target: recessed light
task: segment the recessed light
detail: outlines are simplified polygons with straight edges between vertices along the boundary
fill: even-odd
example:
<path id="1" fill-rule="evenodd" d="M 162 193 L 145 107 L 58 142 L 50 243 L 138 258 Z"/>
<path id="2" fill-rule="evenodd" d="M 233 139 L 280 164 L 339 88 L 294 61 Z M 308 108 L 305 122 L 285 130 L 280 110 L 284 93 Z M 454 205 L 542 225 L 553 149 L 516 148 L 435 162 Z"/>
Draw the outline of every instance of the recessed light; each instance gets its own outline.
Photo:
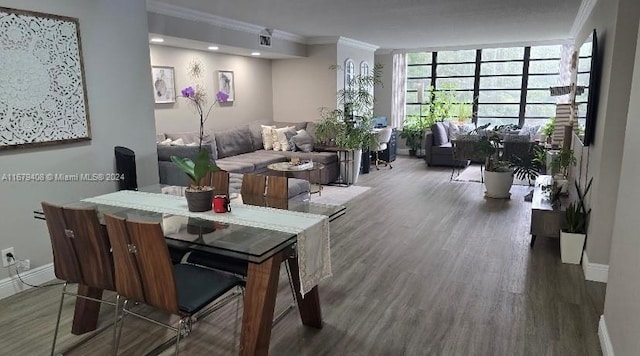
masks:
<path id="1" fill-rule="evenodd" d="M 220 48 L 217 46 L 209 46 L 208 49 L 211 50 L 217 50 Z"/>
<path id="2" fill-rule="evenodd" d="M 153 39 L 152 37 L 150 41 L 156 43 L 163 43 L 164 41 L 164 39 L 163 38 L 155 37 Z"/>
<path id="3" fill-rule="evenodd" d="M 259 52 L 252 52 L 251 55 L 254 56 L 259 56 L 262 54 Z"/>

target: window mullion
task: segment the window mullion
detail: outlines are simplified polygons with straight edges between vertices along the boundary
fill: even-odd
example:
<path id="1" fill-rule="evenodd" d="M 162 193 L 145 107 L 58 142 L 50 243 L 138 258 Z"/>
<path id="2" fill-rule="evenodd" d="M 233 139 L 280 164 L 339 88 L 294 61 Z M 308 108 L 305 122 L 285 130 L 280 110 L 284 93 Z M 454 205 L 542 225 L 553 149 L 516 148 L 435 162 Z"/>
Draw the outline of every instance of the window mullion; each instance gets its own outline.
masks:
<path id="1" fill-rule="evenodd" d="M 523 70 L 522 77 L 522 82 L 520 103 L 519 114 L 519 125 L 524 126 L 526 105 L 529 70 L 531 47 L 526 46 L 524 52 Z"/>
<path id="2" fill-rule="evenodd" d="M 473 98 L 472 117 L 472 121 L 477 127 L 478 109 L 479 92 L 480 80 L 480 73 L 481 63 L 482 49 L 477 49 L 476 52 L 475 68 L 474 79 Z"/>

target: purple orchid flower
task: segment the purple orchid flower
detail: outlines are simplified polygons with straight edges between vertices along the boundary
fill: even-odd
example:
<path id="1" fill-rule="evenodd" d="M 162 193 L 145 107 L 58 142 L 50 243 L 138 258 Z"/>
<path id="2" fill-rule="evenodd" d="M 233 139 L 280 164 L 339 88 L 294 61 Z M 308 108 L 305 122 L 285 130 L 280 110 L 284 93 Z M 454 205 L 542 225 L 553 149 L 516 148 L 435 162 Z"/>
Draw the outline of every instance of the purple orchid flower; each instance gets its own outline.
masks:
<path id="1" fill-rule="evenodd" d="M 227 102 L 229 95 L 226 93 L 222 91 L 218 91 L 216 95 L 216 98 L 218 102 L 223 103 Z"/>
<path id="2" fill-rule="evenodd" d="M 182 96 L 186 97 L 187 98 L 193 98 L 195 95 L 195 90 L 193 87 L 189 86 L 181 91 Z"/>

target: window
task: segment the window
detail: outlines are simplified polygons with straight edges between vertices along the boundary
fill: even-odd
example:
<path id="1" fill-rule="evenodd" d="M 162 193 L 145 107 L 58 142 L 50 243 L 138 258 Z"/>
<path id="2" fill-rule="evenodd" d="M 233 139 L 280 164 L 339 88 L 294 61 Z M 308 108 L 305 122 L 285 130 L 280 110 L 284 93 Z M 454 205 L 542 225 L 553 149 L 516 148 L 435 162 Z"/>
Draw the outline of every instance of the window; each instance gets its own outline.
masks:
<path id="1" fill-rule="evenodd" d="M 472 120 L 479 125 L 489 123 L 494 125 L 509 124 L 523 124 L 529 121 L 533 124 L 538 124 L 555 115 L 555 99 L 549 95 L 549 87 L 558 85 L 560 73 L 560 59 L 562 52 L 562 45 L 549 45 L 545 46 L 497 48 L 470 50 L 407 53 L 407 79 L 406 115 L 418 114 L 419 108 L 416 89 L 419 83 L 424 83 L 425 87 L 431 86 L 437 90 L 450 90 L 458 101 L 473 104 Z M 578 74 L 579 84 L 588 80 L 588 65 L 580 61 L 579 67 L 586 70 L 586 75 Z"/>
<path id="2" fill-rule="evenodd" d="M 351 85 L 352 82 L 355 77 L 355 65 L 353 60 L 349 58 L 345 61 L 345 88 Z"/>

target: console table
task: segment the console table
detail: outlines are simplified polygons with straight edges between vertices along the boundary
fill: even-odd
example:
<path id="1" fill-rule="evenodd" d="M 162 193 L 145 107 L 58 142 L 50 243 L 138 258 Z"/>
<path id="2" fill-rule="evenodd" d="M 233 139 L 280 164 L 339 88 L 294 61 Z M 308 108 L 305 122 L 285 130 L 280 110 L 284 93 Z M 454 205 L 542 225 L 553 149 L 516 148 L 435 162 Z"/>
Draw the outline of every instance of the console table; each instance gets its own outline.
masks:
<path id="1" fill-rule="evenodd" d="M 541 175 L 536 179 L 532 202 L 531 224 L 530 228 L 531 238 L 530 246 L 533 247 L 537 236 L 559 238 L 561 230 L 565 223 L 565 216 L 563 200 L 562 198 L 559 206 L 552 206 L 550 199 L 547 195 L 542 192 L 542 186 L 551 184 L 553 180 L 552 176 L 546 175 Z"/>

